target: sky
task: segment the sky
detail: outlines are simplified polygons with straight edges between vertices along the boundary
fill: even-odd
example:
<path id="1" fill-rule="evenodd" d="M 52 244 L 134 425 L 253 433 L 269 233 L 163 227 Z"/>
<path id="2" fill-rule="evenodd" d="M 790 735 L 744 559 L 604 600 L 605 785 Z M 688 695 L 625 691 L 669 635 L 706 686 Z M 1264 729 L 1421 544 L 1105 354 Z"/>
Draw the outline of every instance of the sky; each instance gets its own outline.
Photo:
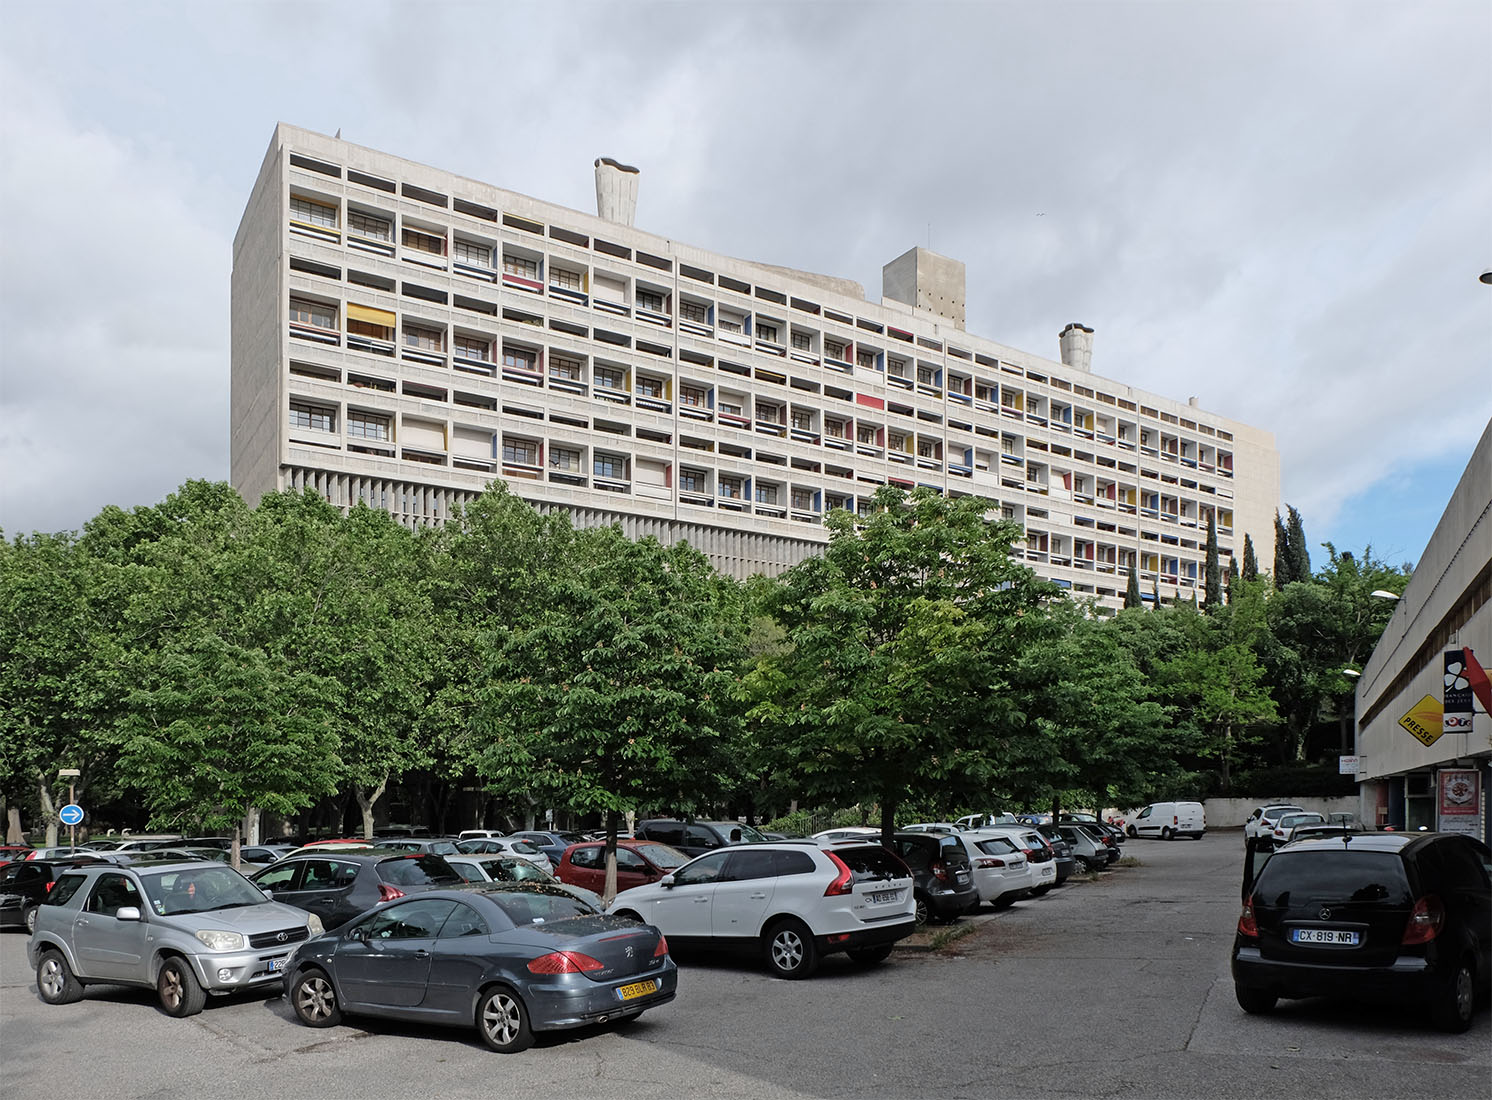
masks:
<path id="1" fill-rule="evenodd" d="M 851 278 L 879 297 L 881 265 L 920 244 L 966 263 L 969 332 L 1055 360 L 1066 322 L 1095 328 L 1094 373 L 1273 431 L 1281 456 L 1282 499 L 1301 510 L 1310 544 L 1373 552 L 1391 564 L 1417 560 L 1492 413 L 1492 288 L 1477 278 L 1492 266 L 1492 5 L 1483 0 L 1227 2 L 625 2 L 101 2 L 0 0 L 0 528 L 6 536 L 79 528 L 105 505 L 152 505 L 189 478 L 228 479 L 231 240 L 276 122 L 288 122 L 593 213 L 593 159 L 604 154 L 641 169 L 637 227 L 724 254 Z"/>

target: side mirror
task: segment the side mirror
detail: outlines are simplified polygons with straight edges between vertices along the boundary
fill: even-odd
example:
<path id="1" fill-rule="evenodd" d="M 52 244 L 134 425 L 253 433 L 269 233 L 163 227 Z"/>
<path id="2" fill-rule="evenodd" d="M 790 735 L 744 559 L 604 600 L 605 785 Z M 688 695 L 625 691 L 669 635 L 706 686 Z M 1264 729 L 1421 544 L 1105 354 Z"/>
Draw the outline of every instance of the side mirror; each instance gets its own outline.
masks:
<path id="1" fill-rule="evenodd" d="M 675 877 L 673 873 L 668 873 L 658 880 L 658 884 L 665 888 L 672 888 L 675 884 Z"/>
<path id="2" fill-rule="evenodd" d="M 352 929 L 348 933 L 348 939 L 364 943 L 368 942 L 368 930 L 366 925 L 361 925 Z"/>
<path id="3" fill-rule="evenodd" d="M 118 909 L 115 914 L 116 919 L 122 921 L 140 922 L 142 918 L 140 908 L 132 906 L 126 906 Z"/>
<path id="4" fill-rule="evenodd" d="M 274 895 L 272 890 L 268 889 L 264 889 L 260 892 L 262 892 L 266 899 L 274 900 Z"/>

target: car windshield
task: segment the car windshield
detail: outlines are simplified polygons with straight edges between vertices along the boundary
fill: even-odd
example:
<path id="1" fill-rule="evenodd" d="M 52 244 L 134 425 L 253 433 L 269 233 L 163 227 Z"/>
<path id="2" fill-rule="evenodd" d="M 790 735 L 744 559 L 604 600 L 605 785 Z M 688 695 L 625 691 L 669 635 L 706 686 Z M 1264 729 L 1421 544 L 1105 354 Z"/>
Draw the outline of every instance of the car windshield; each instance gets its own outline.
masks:
<path id="1" fill-rule="evenodd" d="M 1413 901 L 1401 859 L 1394 853 L 1332 849 L 1296 852 L 1287 847 L 1267 863 L 1254 885 L 1254 895 L 1257 902 L 1267 906 L 1283 906 L 1336 902 L 1380 902 L 1407 908 Z"/>
<path id="2" fill-rule="evenodd" d="M 640 843 L 633 845 L 633 850 L 643 856 L 655 866 L 666 871 L 681 867 L 692 858 L 666 845 L 657 844 Z"/>
<path id="3" fill-rule="evenodd" d="M 510 847 L 511 850 L 526 856 L 539 854 L 539 849 L 529 841 L 521 840 L 511 842 Z"/>
<path id="4" fill-rule="evenodd" d="M 235 870 L 215 863 L 207 863 L 200 866 L 140 875 L 141 880 L 152 910 L 158 916 L 169 916 L 192 912 L 204 912 L 269 903 L 261 890 Z"/>
<path id="5" fill-rule="evenodd" d="M 494 879 L 505 881 L 526 881 L 555 882 L 554 877 L 532 862 L 526 859 L 504 859 L 490 862 L 486 867 Z"/>
<path id="6" fill-rule="evenodd" d="M 574 896 L 559 890 L 554 891 L 513 893 L 501 892 L 488 895 L 517 926 L 551 923 L 571 918 L 592 916 L 596 912 L 592 906 Z"/>
<path id="7" fill-rule="evenodd" d="M 378 866 L 379 877 L 385 882 L 396 885 L 442 885 L 457 884 L 464 881 L 441 855 L 412 855 L 391 858 L 381 861 Z"/>
<path id="8" fill-rule="evenodd" d="M 1320 814 L 1312 813 L 1292 814 L 1282 817 L 1279 823 L 1281 827 L 1288 828 L 1304 824 L 1322 823 L 1323 819 Z"/>

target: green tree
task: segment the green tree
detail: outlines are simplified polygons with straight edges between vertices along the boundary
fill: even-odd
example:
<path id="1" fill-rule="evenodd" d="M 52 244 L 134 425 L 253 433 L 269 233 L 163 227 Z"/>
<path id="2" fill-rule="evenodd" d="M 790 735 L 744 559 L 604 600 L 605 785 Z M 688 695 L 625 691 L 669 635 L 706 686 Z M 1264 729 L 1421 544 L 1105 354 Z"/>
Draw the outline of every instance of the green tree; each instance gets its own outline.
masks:
<path id="1" fill-rule="evenodd" d="M 1287 505 L 1288 519 L 1287 531 L 1290 560 L 1289 572 L 1291 581 L 1308 581 L 1313 577 L 1309 551 L 1300 513 L 1294 506 Z"/>
<path id="2" fill-rule="evenodd" d="M 1202 603 L 1203 610 L 1209 612 L 1222 604 L 1221 574 L 1215 517 L 1213 511 L 1208 512 L 1208 527 L 1205 556 L 1205 593 Z"/>
<path id="3" fill-rule="evenodd" d="M 1252 582 L 1258 579 L 1259 574 L 1257 556 L 1250 535 L 1246 532 L 1244 538 L 1244 543 L 1241 579 Z"/>
<path id="4" fill-rule="evenodd" d="M 1233 601 L 1239 576 L 1239 567 L 1237 559 L 1230 553 L 1225 590 L 1228 603 Z"/>
<path id="5" fill-rule="evenodd" d="M 1034 619 L 1057 590 L 1010 559 L 1010 546 L 1021 533 L 1012 523 L 986 521 L 987 502 L 972 498 L 949 500 L 933 492 L 882 487 L 875 495 L 876 511 L 860 520 L 840 511 L 829 518 L 830 541 L 823 555 L 809 559 L 780 576 L 767 607 L 785 632 L 786 647 L 757 665 L 747 680 L 753 718 L 773 733 L 770 751 L 779 769 L 795 776 L 803 798 L 825 805 L 878 804 L 883 835 L 889 840 L 900 804 L 921 801 L 949 802 L 987 792 L 995 744 L 1021 724 L 1010 697 L 1000 689 L 1005 670 L 1021 648 L 1028 617 Z"/>
<path id="6" fill-rule="evenodd" d="M 1143 601 L 1140 591 L 1136 567 L 1133 561 L 1129 567 L 1126 591 L 1123 606 L 1127 609 L 1134 609 L 1143 607 Z"/>
<path id="7" fill-rule="evenodd" d="M 628 541 L 616 527 L 577 532 L 572 555 L 531 623 L 494 629 L 488 640 L 487 678 L 474 728 L 484 774 L 498 791 L 518 783 L 577 812 L 603 811 L 607 827 L 607 898 L 615 895 L 615 842 L 621 815 L 628 810 L 663 806 L 694 813 L 731 789 L 730 747 L 741 725 L 734 691 L 744 654 L 745 620 L 737 587 L 713 571 L 703 555 L 682 543 L 667 549 L 654 540 Z"/>
<path id="8" fill-rule="evenodd" d="M 1276 589 L 1281 589 L 1292 581 L 1301 579 L 1293 575 L 1294 560 L 1290 552 L 1289 543 L 1289 533 L 1276 508 L 1274 519 L 1275 538 L 1273 573 L 1273 581 Z"/>

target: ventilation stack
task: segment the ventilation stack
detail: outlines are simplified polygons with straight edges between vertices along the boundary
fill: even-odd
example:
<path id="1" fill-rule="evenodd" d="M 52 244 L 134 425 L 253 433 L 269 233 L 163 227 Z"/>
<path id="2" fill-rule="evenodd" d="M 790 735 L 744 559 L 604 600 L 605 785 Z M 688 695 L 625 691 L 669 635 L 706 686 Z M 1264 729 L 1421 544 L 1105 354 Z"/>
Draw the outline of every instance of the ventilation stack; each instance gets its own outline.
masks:
<path id="1" fill-rule="evenodd" d="M 1061 362 L 1065 365 L 1086 373 L 1091 372 L 1091 363 L 1093 343 L 1093 329 L 1078 323 L 1071 323 L 1064 328 L 1059 336 Z"/>
<path id="2" fill-rule="evenodd" d="M 608 157 L 601 157 L 594 162 L 597 206 L 597 213 L 600 218 L 629 227 L 633 226 L 637 200 L 639 170 Z"/>

